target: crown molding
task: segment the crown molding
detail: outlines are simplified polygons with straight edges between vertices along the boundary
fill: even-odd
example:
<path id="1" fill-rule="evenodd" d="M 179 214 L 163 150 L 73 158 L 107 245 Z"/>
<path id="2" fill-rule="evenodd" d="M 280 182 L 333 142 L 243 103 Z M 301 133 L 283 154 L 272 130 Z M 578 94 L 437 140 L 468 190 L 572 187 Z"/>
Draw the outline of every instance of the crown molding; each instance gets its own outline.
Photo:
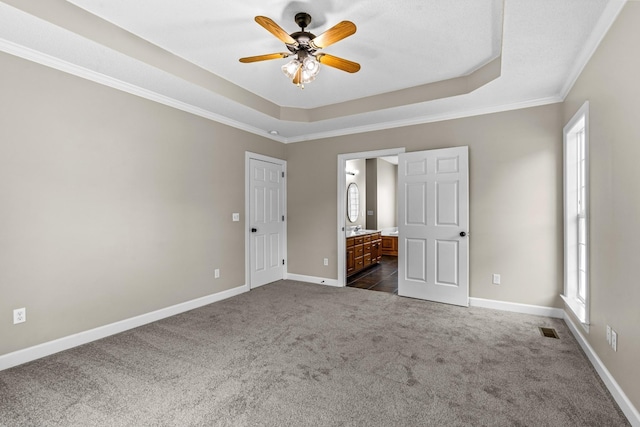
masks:
<path id="1" fill-rule="evenodd" d="M 241 130 L 269 139 L 284 143 L 285 139 L 281 136 L 268 134 L 263 130 L 192 105 L 141 87 L 123 81 L 52 56 L 4 39 L 0 39 L 0 51 L 54 69 L 109 87 L 195 115 Z"/>
<path id="2" fill-rule="evenodd" d="M 470 109 L 434 115 L 430 115 L 414 118 L 385 122 L 378 122 L 374 124 L 335 130 L 306 135 L 296 138 L 286 138 L 284 143 L 293 143 L 330 138 L 389 129 L 423 124 L 463 118 L 527 108 L 540 106 L 562 102 L 564 100 L 559 96 L 548 97 L 513 103 L 482 107 L 483 108 Z"/>
<path id="3" fill-rule="evenodd" d="M 608 33 L 609 30 L 626 4 L 628 0 L 612 0 L 608 3 L 604 12 L 595 26 L 589 38 L 577 58 L 571 71 L 565 83 L 560 92 L 560 96 L 563 102 L 566 98 L 594 54 Z"/>
<path id="4" fill-rule="evenodd" d="M 349 135 L 448 120 L 532 107 L 561 102 L 565 99 L 560 96 L 556 96 L 509 104 L 504 104 L 460 111 L 387 122 L 378 122 L 374 124 L 333 130 L 289 138 L 278 135 L 271 135 L 263 130 L 192 105 L 141 87 L 114 78 L 23 46 L 4 39 L 0 39 L 0 51 L 13 55 L 44 66 L 54 69 L 158 103 L 260 136 L 264 138 L 287 144 Z"/>

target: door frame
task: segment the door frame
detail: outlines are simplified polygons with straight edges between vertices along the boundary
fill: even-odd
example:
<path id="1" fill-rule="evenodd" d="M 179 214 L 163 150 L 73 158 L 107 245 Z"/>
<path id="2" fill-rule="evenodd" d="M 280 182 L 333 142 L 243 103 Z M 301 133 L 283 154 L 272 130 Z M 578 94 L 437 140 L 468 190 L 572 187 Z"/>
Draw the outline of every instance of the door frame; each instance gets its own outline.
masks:
<path id="1" fill-rule="evenodd" d="M 250 182 L 251 178 L 250 169 L 250 160 L 252 159 L 280 165 L 284 173 L 283 186 L 283 213 L 284 217 L 283 226 L 283 255 L 285 262 L 283 269 L 283 279 L 287 278 L 288 267 L 287 244 L 287 180 L 287 164 L 286 160 L 276 158 L 247 151 L 245 153 L 245 202 L 244 217 L 245 239 L 245 287 L 247 291 L 251 290 L 251 246 L 250 242 L 251 234 L 250 230 L 251 224 L 251 205 Z"/>
<path id="2" fill-rule="evenodd" d="M 339 154 L 337 160 L 337 256 L 337 263 L 338 273 L 337 284 L 342 287 L 346 287 L 346 241 L 345 237 L 346 221 L 346 164 L 347 160 L 374 158 L 397 155 L 406 151 L 405 147 L 396 148 L 372 151 Z"/>

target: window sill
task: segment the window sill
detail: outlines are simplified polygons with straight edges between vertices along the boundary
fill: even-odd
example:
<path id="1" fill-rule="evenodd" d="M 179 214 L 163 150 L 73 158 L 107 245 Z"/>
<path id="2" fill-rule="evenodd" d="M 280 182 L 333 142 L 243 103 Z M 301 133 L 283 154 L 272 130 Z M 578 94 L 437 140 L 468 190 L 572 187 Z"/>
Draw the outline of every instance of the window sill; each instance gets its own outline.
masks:
<path id="1" fill-rule="evenodd" d="M 576 299 L 569 297 L 565 295 L 560 295 L 562 299 L 579 321 L 585 331 L 589 334 L 589 324 L 587 315 L 585 305 Z"/>

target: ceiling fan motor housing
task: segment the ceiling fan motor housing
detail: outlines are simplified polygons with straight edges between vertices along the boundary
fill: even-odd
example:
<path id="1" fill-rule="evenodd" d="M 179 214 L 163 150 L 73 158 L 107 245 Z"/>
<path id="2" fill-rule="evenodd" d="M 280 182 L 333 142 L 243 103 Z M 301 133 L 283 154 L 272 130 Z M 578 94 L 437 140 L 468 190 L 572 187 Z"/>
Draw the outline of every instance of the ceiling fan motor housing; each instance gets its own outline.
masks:
<path id="1" fill-rule="evenodd" d="M 286 44 L 287 48 L 292 52 L 296 52 L 302 49 L 307 51 L 311 53 L 315 52 L 317 49 L 312 48 L 308 43 L 317 36 L 309 32 L 296 32 L 289 35 L 298 42 L 298 46 Z"/>
<path id="2" fill-rule="evenodd" d="M 293 53 L 295 53 L 301 50 L 307 51 L 308 53 L 313 54 L 317 49 L 312 48 L 308 43 L 316 37 L 313 33 L 311 33 L 303 30 L 311 23 L 311 16 L 306 13 L 302 12 L 295 15 L 295 21 L 302 31 L 295 32 L 290 34 L 291 37 L 297 41 L 298 45 L 294 45 L 286 44 L 287 48 Z"/>
<path id="3" fill-rule="evenodd" d="M 312 20 L 311 16 L 307 13 L 301 12 L 302 13 L 297 13 L 294 18 L 297 25 L 302 28 L 303 32 L 305 30 L 303 29 L 308 27 Z"/>

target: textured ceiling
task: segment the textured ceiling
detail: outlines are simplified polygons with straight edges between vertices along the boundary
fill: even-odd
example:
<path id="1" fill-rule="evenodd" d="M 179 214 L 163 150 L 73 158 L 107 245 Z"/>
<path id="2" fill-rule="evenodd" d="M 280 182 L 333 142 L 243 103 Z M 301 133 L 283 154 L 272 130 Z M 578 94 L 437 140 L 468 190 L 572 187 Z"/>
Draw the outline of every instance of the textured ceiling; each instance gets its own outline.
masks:
<path id="1" fill-rule="evenodd" d="M 4 51 L 280 141 L 292 142 L 561 101 L 572 83 L 623 6 L 624 0 L 451 0 L 286 1 L 157 0 L 50 0 L 43 2 L 8 0 L 0 3 L 0 49 Z M 287 51 L 283 44 L 253 20 L 256 15 L 269 16 L 288 32 L 298 31 L 292 17 L 299 11 L 311 13 L 313 20 L 308 30 L 317 35 L 344 19 L 356 23 L 357 33 L 325 49 L 327 53 L 361 63 L 361 71 L 352 75 L 323 65 L 317 79 L 301 91 L 279 71 L 286 59 L 240 64 L 239 57 Z M 278 136 L 269 135 L 269 130 L 278 130 Z"/>

